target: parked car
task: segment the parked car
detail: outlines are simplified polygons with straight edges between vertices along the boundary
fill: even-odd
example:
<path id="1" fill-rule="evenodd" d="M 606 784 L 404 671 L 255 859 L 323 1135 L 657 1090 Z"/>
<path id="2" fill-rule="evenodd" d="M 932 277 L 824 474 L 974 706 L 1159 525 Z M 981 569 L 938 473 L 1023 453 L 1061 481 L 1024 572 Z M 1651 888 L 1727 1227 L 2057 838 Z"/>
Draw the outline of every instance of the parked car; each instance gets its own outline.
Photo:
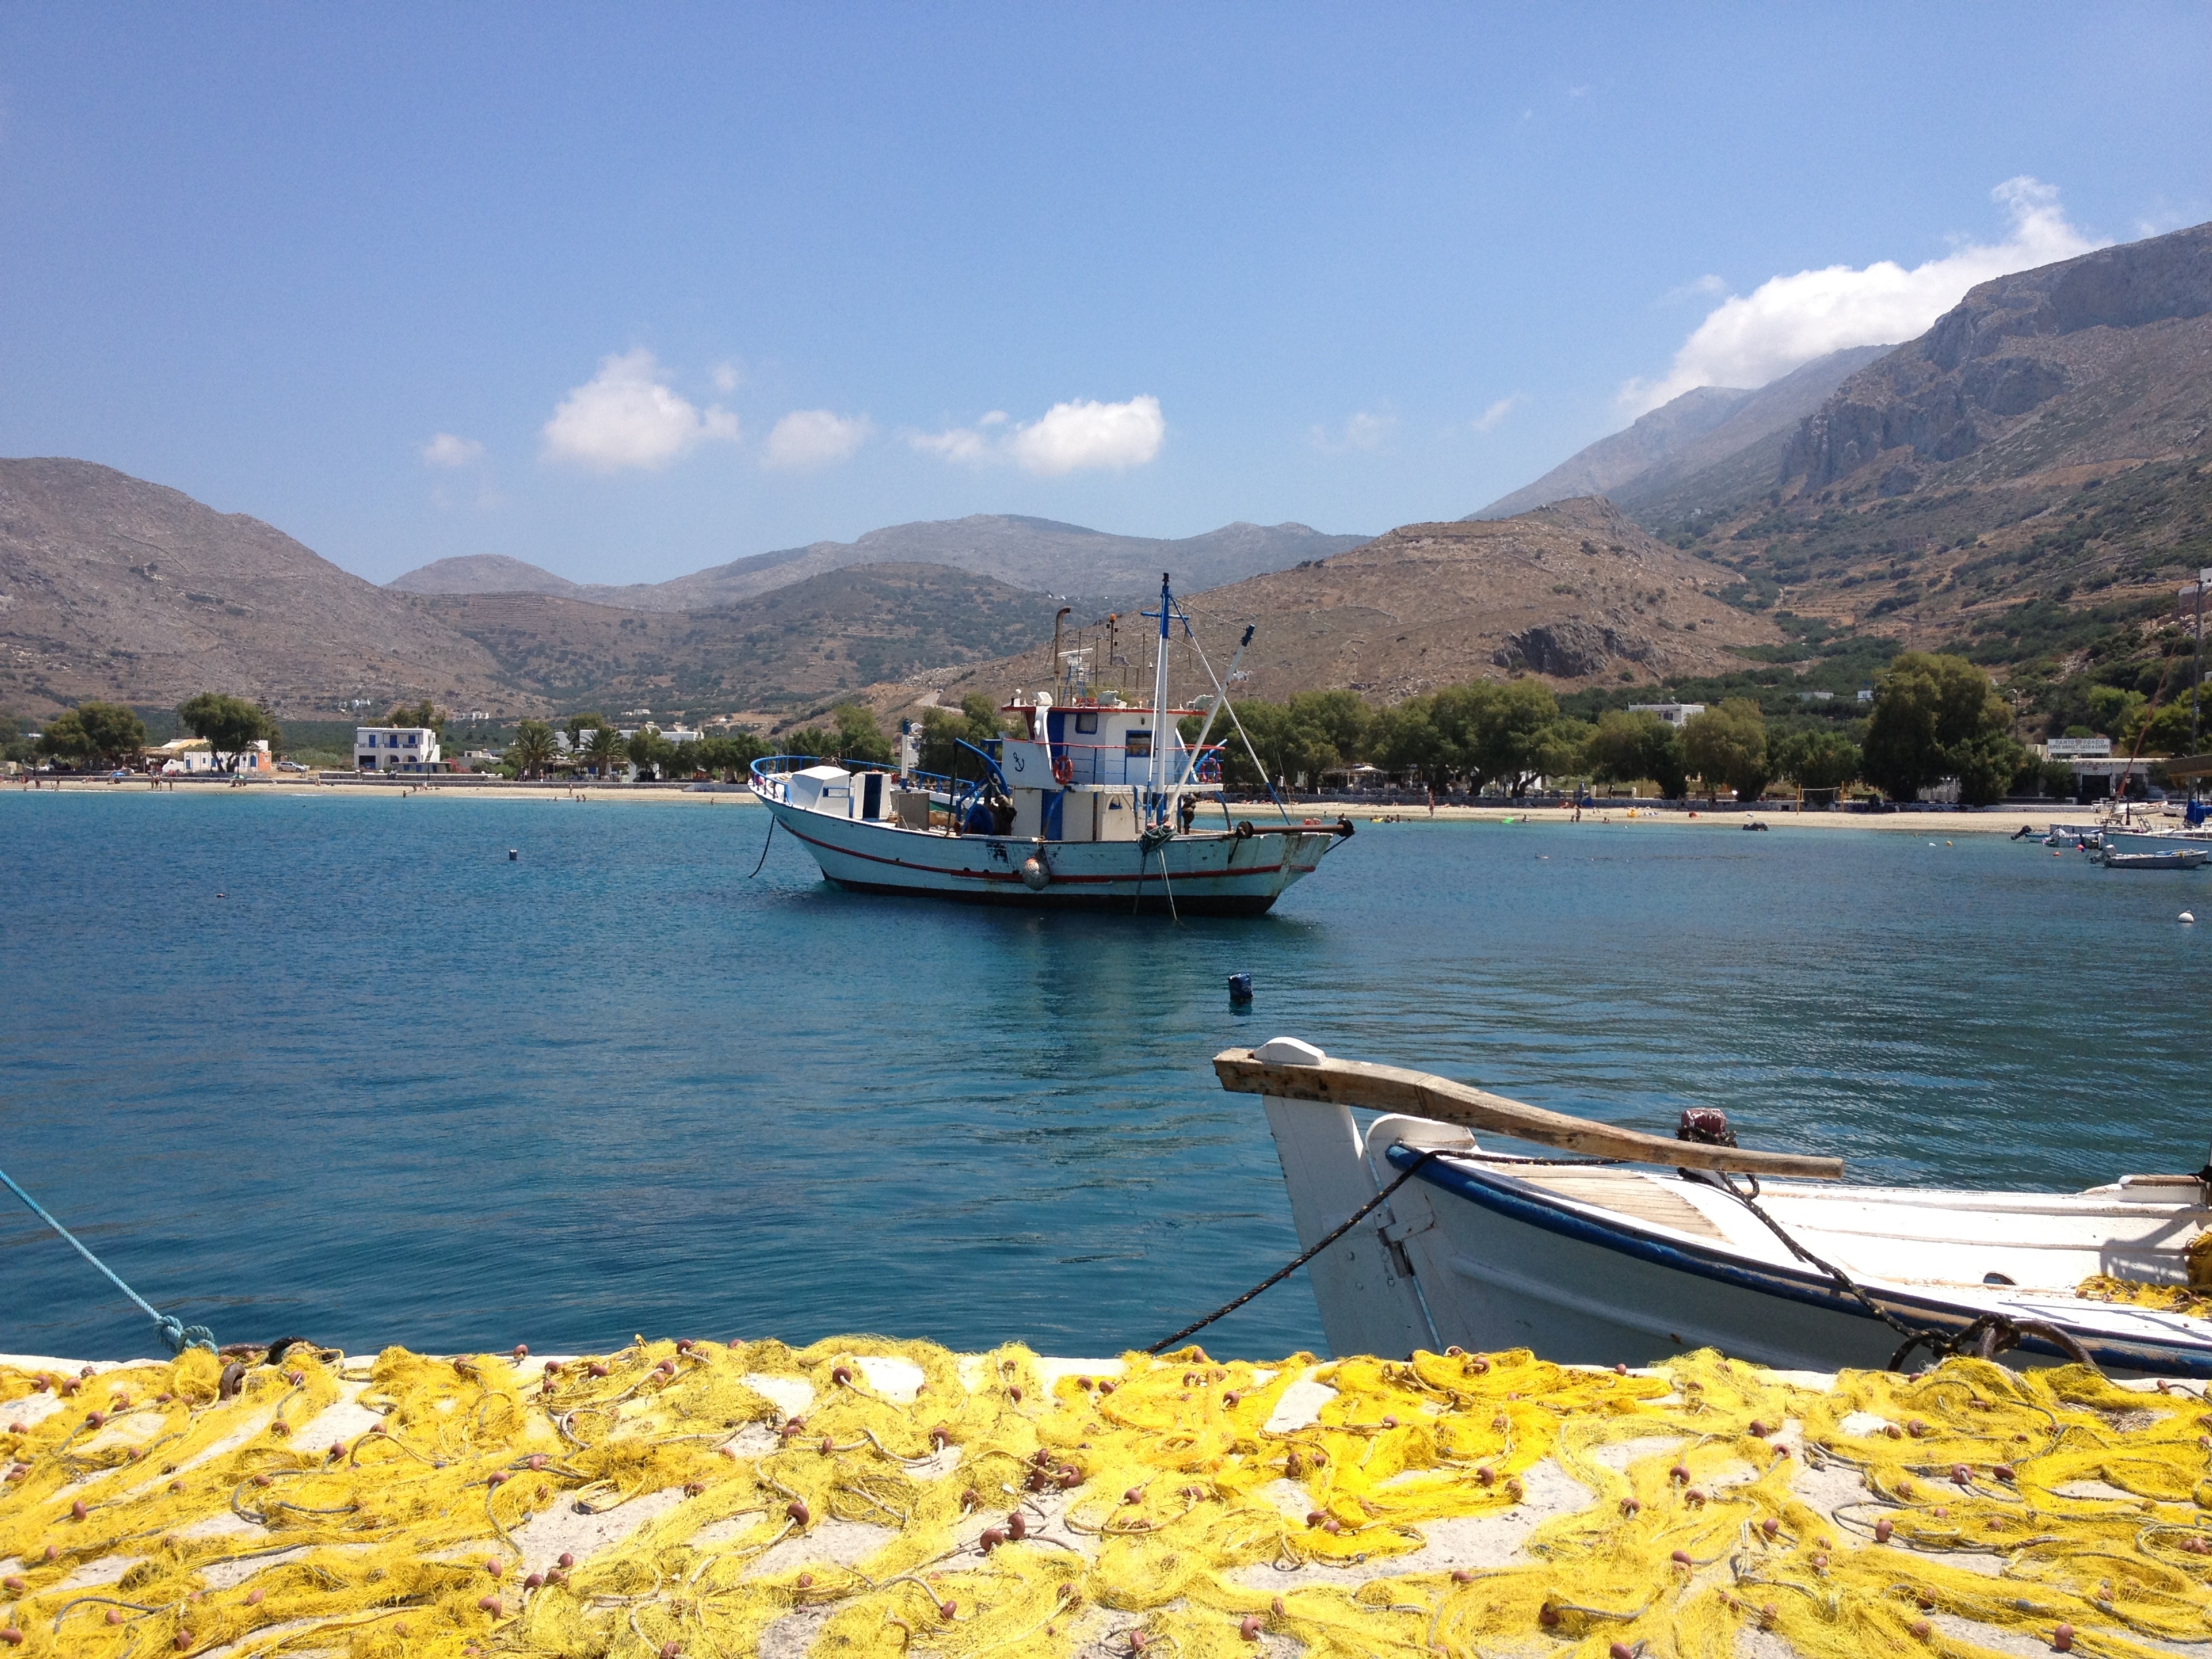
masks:
<path id="1" fill-rule="evenodd" d="M 304 764 L 289 759 L 283 759 L 276 763 L 277 770 L 296 773 L 305 773 L 312 769 Z"/>

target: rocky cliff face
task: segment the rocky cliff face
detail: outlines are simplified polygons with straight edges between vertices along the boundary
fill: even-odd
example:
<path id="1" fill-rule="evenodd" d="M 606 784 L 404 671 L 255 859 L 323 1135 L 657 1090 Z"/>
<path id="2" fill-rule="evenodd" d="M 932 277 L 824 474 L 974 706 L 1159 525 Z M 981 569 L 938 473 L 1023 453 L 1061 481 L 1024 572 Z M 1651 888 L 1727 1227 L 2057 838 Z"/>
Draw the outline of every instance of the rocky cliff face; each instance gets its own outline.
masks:
<path id="1" fill-rule="evenodd" d="M 2020 445 L 2021 460 L 2047 466 L 2169 453 L 2203 439 L 2204 398 L 2157 395 L 2207 378 L 2212 337 L 2212 224 L 2006 276 L 1977 287 L 1924 336 L 1856 374 L 1799 427 L 1784 457 L 1783 478 L 1814 491 L 1873 467 L 1879 494 L 1903 495 L 1924 482 L 1929 471 L 2002 444 L 2073 395 L 2100 388 L 2142 388 L 2147 399 L 2120 393 L 2118 406 L 2088 431 L 2077 421 L 2051 442 Z"/>

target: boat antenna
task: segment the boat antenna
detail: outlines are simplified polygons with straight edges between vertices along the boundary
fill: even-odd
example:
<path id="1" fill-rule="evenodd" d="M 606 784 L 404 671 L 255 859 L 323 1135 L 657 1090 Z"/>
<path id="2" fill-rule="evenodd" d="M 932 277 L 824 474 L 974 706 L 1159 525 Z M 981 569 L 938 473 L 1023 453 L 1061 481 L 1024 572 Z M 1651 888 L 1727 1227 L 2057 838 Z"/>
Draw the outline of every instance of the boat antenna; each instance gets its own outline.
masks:
<path id="1" fill-rule="evenodd" d="M 1073 606 L 1062 605 L 1056 613 L 1054 620 L 1054 630 L 1050 672 L 1055 678 L 1062 670 L 1061 648 L 1063 625 L 1066 617 L 1071 614 Z"/>

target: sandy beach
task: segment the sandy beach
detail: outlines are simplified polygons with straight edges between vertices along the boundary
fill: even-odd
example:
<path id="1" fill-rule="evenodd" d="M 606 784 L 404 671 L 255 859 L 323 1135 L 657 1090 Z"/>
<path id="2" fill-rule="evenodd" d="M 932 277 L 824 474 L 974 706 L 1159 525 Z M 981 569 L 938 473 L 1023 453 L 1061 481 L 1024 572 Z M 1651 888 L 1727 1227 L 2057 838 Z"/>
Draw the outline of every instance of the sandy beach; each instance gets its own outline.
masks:
<path id="1" fill-rule="evenodd" d="M 1756 819 L 1773 830 L 1840 830 L 1929 835 L 2015 835 L 2024 824 L 2039 833 L 2053 822 L 2094 822 L 2099 809 L 2059 800 L 2025 808 L 1906 810 L 1886 814 L 1797 810 L 1784 801 L 1748 809 L 1730 805 L 1686 809 L 1618 799 L 1583 808 L 1577 827 L 1684 826 L 1741 831 L 1747 819 Z M 490 799 L 580 804 L 650 804 L 702 807 L 757 807 L 759 803 L 741 786 L 721 784 L 705 789 L 694 784 L 585 786 L 454 779 L 358 780 L 342 775 L 332 781 L 290 778 L 252 781 L 241 787 L 256 793 L 374 795 L 400 799 Z M 1498 804 L 1480 805 L 1385 806 L 1332 801 L 1291 805 L 1293 817 L 1330 820 L 1348 815 L 1356 827 L 1421 821 L 1500 824 L 1577 824 L 1573 808 Z M 144 778 L 110 783 L 105 777 L 41 778 L 39 789 L 77 793 L 143 793 L 150 785 Z M 1273 817 L 1272 802 L 1231 802 L 1231 818 Z M 2168 814 L 2137 812 L 2136 822 L 2151 827 L 2180 822 L 2178 807 Z M 179 792 L 218 792 L 227 787 L 220 783 L 181 780 Z M 1197 828 L 1206 829 L 1214 809 L 1202 811 Z M 28 785 L 18 780 L 7 787 L 27 791 Z"/>

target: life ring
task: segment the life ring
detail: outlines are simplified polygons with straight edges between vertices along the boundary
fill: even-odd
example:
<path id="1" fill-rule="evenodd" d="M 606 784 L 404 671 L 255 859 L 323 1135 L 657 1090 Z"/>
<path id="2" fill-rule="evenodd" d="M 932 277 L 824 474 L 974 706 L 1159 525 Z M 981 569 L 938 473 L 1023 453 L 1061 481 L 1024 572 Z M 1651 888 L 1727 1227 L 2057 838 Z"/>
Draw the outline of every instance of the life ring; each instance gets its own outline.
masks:
<path id="1" fill-rule="evenodd" d="M 1052 763 L 1052 774 L 1055 781 L 1064 787 L 1073 783 L 1074 771 L 1072 758 L 1064 754 L 1054 757 Z"/>

